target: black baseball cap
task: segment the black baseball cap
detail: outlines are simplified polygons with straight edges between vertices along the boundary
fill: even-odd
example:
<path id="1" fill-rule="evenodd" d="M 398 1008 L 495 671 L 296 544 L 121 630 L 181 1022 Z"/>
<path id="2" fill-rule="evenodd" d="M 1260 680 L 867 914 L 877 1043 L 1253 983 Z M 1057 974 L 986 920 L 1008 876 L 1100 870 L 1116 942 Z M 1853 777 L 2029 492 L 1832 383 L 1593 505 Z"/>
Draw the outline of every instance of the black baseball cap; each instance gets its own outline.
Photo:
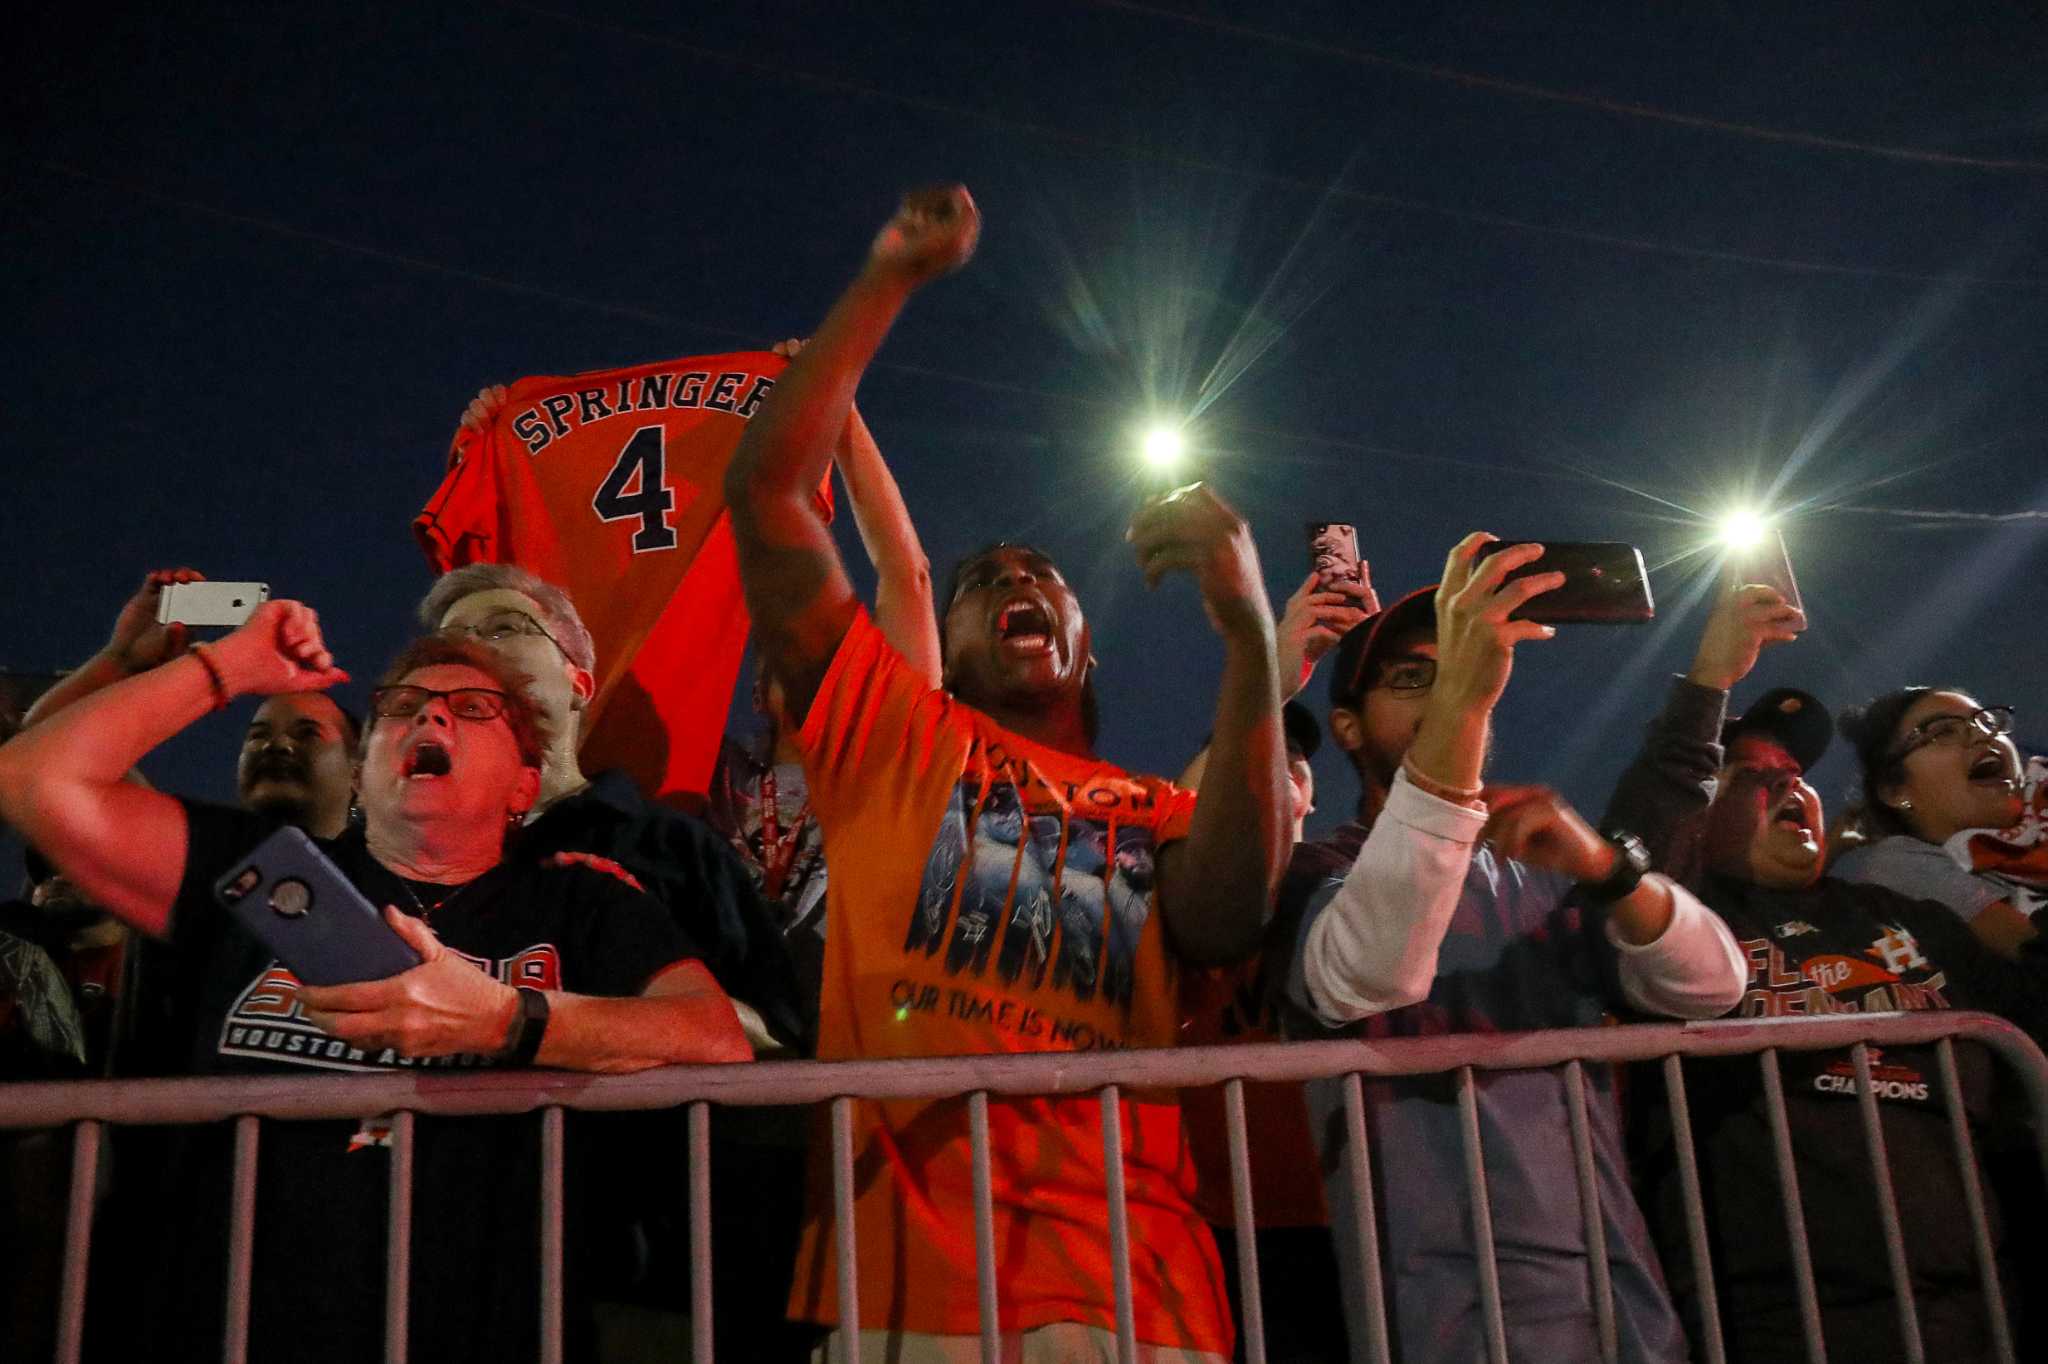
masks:
<path id="1" fill-rule="evenodd" d="M 1289 747 L 1299 752 L 1304 759 L 1313 759 L 1322 742 L 1322 729 L 1308 708 L 1296 700 L 1289 700 L 1283 707 L 1282 716 L 1284 736 Z"/>
<path id="2" fill-rule="evenodd" d="M 1725 749 L 1744 733 L 1762 734 L 1778 742 L 1805 772 L 1811 770 L 1827 750 L 1833 734 L 1833 719 L 1819 700 L 1808 693 L 1792 688 L 1775 688 L 1758 697 L 1742 714 L 1728 719 L 1721 730 L 1721 742 Z"/>
<path id="3" fill-rule="evenodd" d="M 1336 649 L 1329 681 L 1329 701 L 1332 706 L 1354 707 L 1366 689 L 1372 663 L 1383 642 L 1410 629 L 1435 629 L 1434 598 L 1438 586 L 1434 584 L 1415 590 L 1361 622 L 1343 637 Z"/>

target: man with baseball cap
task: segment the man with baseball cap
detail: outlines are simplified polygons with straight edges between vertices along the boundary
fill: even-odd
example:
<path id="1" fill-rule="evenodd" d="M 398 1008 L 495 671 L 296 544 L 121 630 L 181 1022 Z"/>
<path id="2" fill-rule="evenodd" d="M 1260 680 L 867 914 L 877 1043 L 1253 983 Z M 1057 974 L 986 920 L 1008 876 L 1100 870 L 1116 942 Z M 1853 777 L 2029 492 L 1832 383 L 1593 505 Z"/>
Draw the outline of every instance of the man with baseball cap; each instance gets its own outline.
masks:
<path id="1" fill-rule="evenodd" d="M 1550 638 L 1553 627 L 1515 618 L 1517 608 L 1563 581 L 1557 572 L 1508 576 L 1542 556 L 1541 545 L 1516 546 L 1481 560 L 1486 534 L 1473 534 L 1451 551 L 1441 585 L 1405 596 L 1350 632 L 1336 654 L 1328 729 L 1361 778 L 1359 817 L 1314 848 L 1329 872 L 1318 884 L 1284 881 L 1277 915 L 1296 935 L 1286 986 L 1296 1035 L 1408 1036 L 1593 1026 L 1617 1008 L 1675 1017 L 1712 1018 L 1738 1001 L 1743 970 L 1731 935 L 1691 894 L 1643 868 L 1634 843 L 1603 840 L 1553 791 L 1483 782 L 1491 718 L 1520 643 Z M 1475 1085 L 1507 1346 L 1516 1359 L 1593 1359 L 1604 1354 L 1589 1284 L 1589 1255 L 1561 1074 L 1485 1073 Z M 1413 1364 L 1484 1357 L 1487 1341 L 1458 1102 L 1437 1078 L 1366 1082 L 1376 1140 L 1372 1159 L 1391 1322 L 1399 1356 Z M 1680 1360 L 1685 1344 L 1629 1187 L 1607 1071 L 1590 1071 L 1595 1174 L 1611 1273 L 1619 1359 Z M 1331 1218 L 1350 1277 L 1362 1262 L 1345 1178 L 1328 1183 Z M 1342 1086 L 1334 1081 L 1309 1086 L 1319 1136 L 1341 1143 Z M 1369 1340 L 1362 1302 L 1346 1300 L 1354 1349 Z M 1324 1150 L 1324 1169 L 1341 1168 L 1336 1150 Z"/>
<path id="2" fill-rule="evenodd" d="M 2041 957 L 2016 965 L 1987 948 L 1944 906 L 1824 876 L 1826 838 L 1821 802 L 1804 776 L 1826 751 L 1832 723 L 1817 699 L 1791 687 L 1768 690 L 1739 715 L 1724 720 L 1729 690 L 1750 672 L 1762 647 L 1797 637 L 1805 618 L 1767 586 L 1744 586 L 1722 594 L 1690 672 L 1677 680 L 1641 751 L 1618 785 L 1607 820 L 1641 834 L 1655 865 L 1685 879 L 1736 935 L 1748 976 L 1737 1013 L 1760 1018 L 1939 1008 L 1983 1008 L 2004 1014 L 2041 1037 L 2048 1024 Z M 1860 1081 L 1850 1052 L 1786 1052 L 1778 1062 L 1826 1349 L 1834 1358 L 1907 1359 L 1857 1106 Z M 1690 1114 L 1729 1358 L 1791 1361 L 1809 1358 L 1760 1073 L 1752 1057 L 1696 1061 Z M 1871 1050 L 1871 1067 L 1922 1332 L 1946 1360 L 1990 1359 L 1994 1350 L 1934 1055 L 1929 1048 Z M 1696 1337 L 1701 1326 L 1670 1121 L 1649 1113 L 1644 1199 L 1674 1292 Z M 1982 1115 L 1991 1096 L 1988 1057 L 1959 1052 L 1966 1109 Z"/>

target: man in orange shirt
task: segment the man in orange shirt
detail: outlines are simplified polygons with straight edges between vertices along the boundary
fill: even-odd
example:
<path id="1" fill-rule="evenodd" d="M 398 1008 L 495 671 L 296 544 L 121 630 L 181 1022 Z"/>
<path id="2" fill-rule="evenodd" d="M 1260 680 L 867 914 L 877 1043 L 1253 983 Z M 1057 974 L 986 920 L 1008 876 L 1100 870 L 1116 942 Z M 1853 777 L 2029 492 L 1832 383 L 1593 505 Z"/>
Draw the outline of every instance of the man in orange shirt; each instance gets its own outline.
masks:
<path id="1" fill-rule="evenodd" d="M 974 202 L 958 187 L 912 195 L 876 239 L 867 263 L 752 421 L 727 474 L 742 580 L 766 666 L 784 691 L 831 870 L 818 1056 L 842 1058 L 1172 1046 L 1180 966 L 1233 962 L 1255 949 L 1288 848 L 1287 791 L 1273 625 L 1252 540 L 1241 518 L 1199 485 L 1141 509 L 1129 535 L 1149 582 L 1183 567 L 1195 575 L 1226 650 L 1203 801 L 1157 778 L 1132 776 L 1095 756 L 1089 633 L 1077 600 L 1047 557 L 1023 545 L 997 544 L 963 562 L 941 602 L 944 689 L 935 688 L 890 647 L 858 601 L 812 494 L 827 467 L 862 373 L 914 288 L 966 262 L 979 232 Z M 1112 1358 L 1115 1323 L 1100 1106 L 1093 1098 L 991 1101 L 990 1120 L 999 1327 L 1014 1358 Z M 914 1362 L 971 1357 L 978 1324 L 968 1124 L 963 1101 L 863 1103 L 855 1133 L 858 1314 L 876 1334 L 877 1356 Z M 1191 1202 L 1192 1177 L 1172 1094 L 1126 1094 L 1121 1111 L 1136 1336 L 1147 1361 L 1227 1358 L 1233 1339 L 1215 1250 Z M 793 1316 L 841 1322 L 829 1188 L 815 1166 L 810 1218 L 792 1295 Z"/>

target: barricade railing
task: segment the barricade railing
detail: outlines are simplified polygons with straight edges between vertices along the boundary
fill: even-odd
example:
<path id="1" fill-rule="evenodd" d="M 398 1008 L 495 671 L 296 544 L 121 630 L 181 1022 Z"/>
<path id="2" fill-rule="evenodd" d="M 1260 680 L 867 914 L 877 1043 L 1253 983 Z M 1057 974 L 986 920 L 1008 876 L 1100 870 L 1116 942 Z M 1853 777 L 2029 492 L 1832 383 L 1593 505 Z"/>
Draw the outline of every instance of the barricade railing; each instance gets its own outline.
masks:
<path id="1" fill-rule="evenodd" d="M 1250 1044 L 1161 1050 L 673 1067 L 614 1077 L 541 1070 L 307 1078 L 292 1076 L 0 1084 L 0 1129 L 75 1126 L 56 1358 L 72 1364 L 81 1350 L 99 1147 L 104 1124 L 235 1124 L 224 1358 L 235 1364 L 246 1358 L 259 1119 L 304 1120 L 392 1113 L 384 1357 L 402 1364 L 407 1355 L 414 1115 L 541 1114 L 540 1358 L 552 1364 L 562 1357 L 563 1110 L 621 1111 L 687 1107 L 693 1359 L 712 1360 L 709 1107 L 830 1103 L 842 1346 L 846 1360 L 860 1360 L 853 1180 L 856 1100 L 966 1098 L 969 1119 L 982 1359 L 995 1364 L 999 1351 L 988 1111 L 989 1098 L 1096 1094 L 1101 1105 L 1119 1359 L 1137 1359 L 1118 1101 L 1123 1090 L 1222 1086 L 1237 1226 L 1255 1227 L 1243 1082 L 1342 1080 L 1358 1282 L 1367 1339 L 1354 1353 L 1384 1364 L 1390 1350 L 1376 1239 L 1363 1078 L 1456 1076 L 1485 1338 L 1493 1364 L 1506 1364 L 1507 1350 L 1477 1108 L 1475 1073 L 1562 1068 L 1588 1251 L 1590 1292 L 1604 1358 L 1617 1353 L 1613 1296 L 1593 1154 L 1585 1065 L 1659 1061 L 1667 1092 L 1707 1364 L 1724 1364 L 1708 1237 L 1681 1059 L 1758 1055 L 1809 1360 L 1826 1358 L 1778 1055 L 1850 1047 L 1866 1148 L 1908 1358 L 1925 1359 L 1871 1070 L 1870 1048 L 1934 1044 L 1996 1354 L 2015 1359 L 1952 1043 L 1983 1044 L 2012 1066 L 2023 1084 L 2039 1155 L 2048 1124 L 2048 1057 L 2019 1029 L 1989 1014 L 1933 1011 L 1393 1039 Z M 1264 1364 L 1256 1238 L 1237 1236 L 1246 1357 Z"/>

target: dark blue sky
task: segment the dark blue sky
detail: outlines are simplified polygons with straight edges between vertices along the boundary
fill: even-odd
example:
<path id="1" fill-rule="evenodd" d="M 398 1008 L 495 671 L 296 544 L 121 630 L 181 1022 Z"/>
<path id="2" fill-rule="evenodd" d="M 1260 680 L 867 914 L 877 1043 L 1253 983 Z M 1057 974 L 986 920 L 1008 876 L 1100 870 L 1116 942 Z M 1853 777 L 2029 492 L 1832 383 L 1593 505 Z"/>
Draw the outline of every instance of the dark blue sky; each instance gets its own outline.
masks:
<path id="1" fill-rule="evenodd" d="M 721 7 L 637 3 L 50 6 L 18 29 L 1 189 L 15 389 L 0 662 L 21 670 L 67 665 L 91 651 L 144 568 L 182 561 L 316 603 L 347 666 L 368 675 L 396 648 L 428 573 L 408 534 L 463 405 L 482 383 L 766 343 L 814 325 L 906 185 L 963 180 L 985 213 L 980 258 L 915 301 L 861 394 L 937 566 L 996 535 L 1035 539 L 1067 564 L 1096 629 L 1110 757 L 1170 773 L 1207 728 L 1218 654 L 1188 583 L 1148 596 L 1119 539 L 1134 498 L 1130 431 L 1146 410 L 1194 407 L 1209 472 L 1255 523 L 1277 603 L 1305 572 L 1301 521 L 1353 520 L 1383 590 L 1429 582 L 1459 534 L 1636 540 L 1660 564 L 1702 535 L 1666 502 L 1709 511 L 1745 485 L 1850 508 L 1808 511 L 1788 528 L 1814 624 L 1802 645 L 1768 656 L 1756 683 L 1802 682 L 1837 704 L 1907 680 L 1950 679 L 2020 707 L 2036 737 L 2048 588 L 2048 81 L 2048 28 L 2036 7 L 1835 4 L 1704 6 L 1010 4 Z M 1632 632 L 1580 629 L 1524 654 L 1502 713 L 1498 774 L 1551 780 L 1596 807 L 1703 619 L 1688 601 L 1693 559 L 1656 573 L 1661 622 Z M 172 746 L 153 768 L 171 786 L 225 796 L 234 723 L 219 720 Z M 1325 813 L 1350 804 L 1352 781 L 1327 757 Z M 1845 780 L 1837 754 L 1820 774 L 1832 806 Z M 2032 522 L 1924 517 L 2031 510 Z"/>

